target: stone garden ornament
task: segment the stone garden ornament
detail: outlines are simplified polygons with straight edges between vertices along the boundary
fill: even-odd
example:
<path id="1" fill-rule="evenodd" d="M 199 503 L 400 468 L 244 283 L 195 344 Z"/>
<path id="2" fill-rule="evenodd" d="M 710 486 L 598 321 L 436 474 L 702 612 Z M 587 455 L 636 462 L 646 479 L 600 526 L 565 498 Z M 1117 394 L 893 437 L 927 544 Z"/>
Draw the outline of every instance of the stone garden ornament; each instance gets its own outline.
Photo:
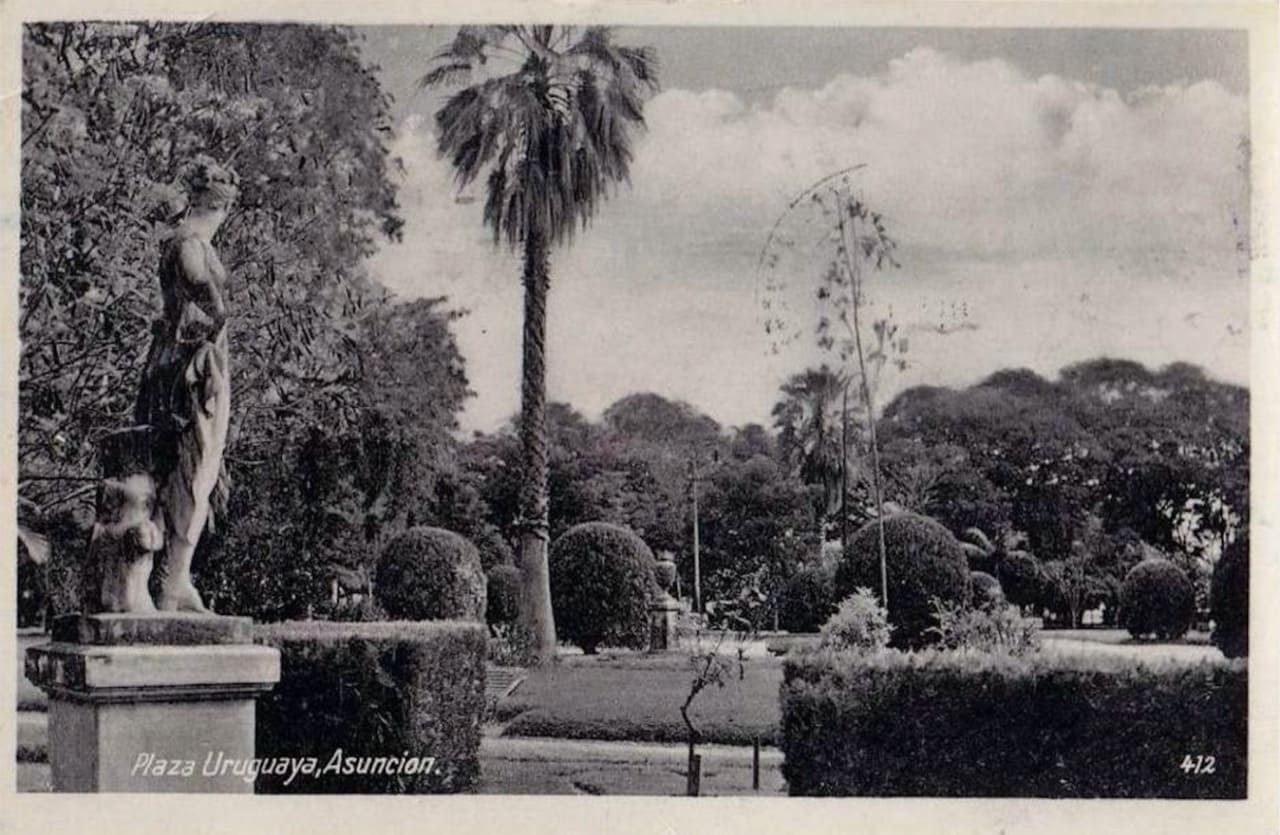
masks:
<path id="1" fill-rule="evenodd" d="M 224 493 L 223 459 L 231 409 L 224 290 L 226 275 L 212 241 L 237 195 L 237 175 L 205 156 L 195 159 L 185 180 L 189 199 L 187 213 L 163 246 L 158 270 L 164 313 L 152 325 L 152 338 L 135 407 L 134 426 L 105 437 L 100 452 L 103 479 L 98 490 L 97 518 L 90 541 L 89 568 L 101 572 L 100 609 L 109 612 L 183 611 L 209 613 L 190 578 L 193 553 L 211 515 L 213 496 Z"/>

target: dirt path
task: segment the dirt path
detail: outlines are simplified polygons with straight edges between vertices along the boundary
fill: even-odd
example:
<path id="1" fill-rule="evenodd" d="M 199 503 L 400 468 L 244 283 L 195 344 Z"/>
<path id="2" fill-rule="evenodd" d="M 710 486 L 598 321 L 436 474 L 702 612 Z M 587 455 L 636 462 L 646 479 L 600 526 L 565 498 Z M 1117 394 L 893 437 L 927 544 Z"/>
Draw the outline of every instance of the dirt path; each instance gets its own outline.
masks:
<path id="1" fill-rule="evenodd" d="M 682 745 L 485 736 L 481 744 L 481 794 L 566 794 L 685 795 L 687 747 Z M 761 750 L 761 787 L 758 792 L 752 789 L 752 751 L 750 747 L 705 745 L 697 749 L 703 758 L 702 794 L 710 796 L 746 795 L 775 796 L 786 792 L 781 772 L 782 754 L 776 747 Z"/>

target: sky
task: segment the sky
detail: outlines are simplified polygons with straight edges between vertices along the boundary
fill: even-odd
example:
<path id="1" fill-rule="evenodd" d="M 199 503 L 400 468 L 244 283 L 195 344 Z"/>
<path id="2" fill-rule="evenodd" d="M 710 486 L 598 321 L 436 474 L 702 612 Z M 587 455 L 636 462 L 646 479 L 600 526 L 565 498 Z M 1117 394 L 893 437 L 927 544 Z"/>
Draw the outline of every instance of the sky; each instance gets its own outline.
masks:
<path id="1" fill-rule="evenodd" d="M 627 393 L 649 391 L 688 402 L 727 426 L 768 422 L 781 382 L 808 366 L 839 361 L 820 352 L 811 331 L 820 312 L 813 301 L 822 264 L 817 217 L 804 208 L 784 213 L 794 195 L 830 171 L 863 164 L 851 181 L 859 196 L 886 219 L 901 266 L 867 276 L 868 319 L 889 317 L 909 339 L 905 370 L 885 370 L 877 396 L 881 403 L 911 384 L 968 386 L 1000 368 L 1025 367 L 1052 378 L 1069 363 L 1103 355 L 1134 359 L 1156 368 L 1175 361 L 1196 363 L 1223 380 L 1248 383 L 1247 180 L 1244 143 L 1248 131 L 1247 42 L 1243 32 L 1179 31 L 725 28 L 620 28 L 617 40 L 656 49 L 663 89 L 645 105 L 647 128 L 636 141 L 632 180 L 603 204 L 589 230 L 552 255 L 548 330 L 548 395 L 594 417 Z M 482 193 L 473 188 L 460 197 L 447 164 L 436 157 L 432 115 L 443 99 L 414 87 L 429 58 L 451 34 L 449 26 L 364 28 L 363 52 L 395 99 L 397 133 L 391 150 L 405 162 L 400 195 L 406 225 L 403 243 L 384 246 L 370 264 L 374 276 L 403 297 L 442 296 L 469 314 L 454 325 L 473 391 L 461 423 L 466 430 L 493 431 L 518 410 L 521 300 L 518 259 L 494 245 L 481 220 Z M 760 252 L 780 215 L 783 235 L 796 241 L 773 269 L 760 269 Z M 765 330 L 766 304 L 787 305 L 794 339 L 782 346 Z"/>

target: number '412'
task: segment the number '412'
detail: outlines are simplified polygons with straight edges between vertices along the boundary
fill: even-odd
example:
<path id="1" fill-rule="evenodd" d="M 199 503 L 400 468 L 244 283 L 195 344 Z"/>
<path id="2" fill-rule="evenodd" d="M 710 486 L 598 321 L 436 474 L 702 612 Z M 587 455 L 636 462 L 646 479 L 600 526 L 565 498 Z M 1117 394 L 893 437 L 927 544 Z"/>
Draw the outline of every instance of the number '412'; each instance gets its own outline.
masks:
<path id="1" fill-rule="evenodd" d="M 1185 755 L 1180 767 L 1183 772 L 1187 774 L 1211 774 L 1215 773 L 1215 756 L 1198 755 L 1194 757 L 1190 755 Z"/>

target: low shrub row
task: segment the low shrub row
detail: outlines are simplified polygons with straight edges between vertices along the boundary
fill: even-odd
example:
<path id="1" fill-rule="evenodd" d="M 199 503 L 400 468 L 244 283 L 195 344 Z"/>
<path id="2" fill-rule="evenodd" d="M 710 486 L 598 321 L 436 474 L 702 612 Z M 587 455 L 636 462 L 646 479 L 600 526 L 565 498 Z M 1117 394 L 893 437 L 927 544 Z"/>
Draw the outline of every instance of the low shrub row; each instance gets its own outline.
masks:
<path id="1" fill-rule="evenodd" d="M 1240 798 L 1246 795 L 1247 677 L 1244 661 L 1148 665 L 1125 658 L 942 652 L 858 654 L 817 651 L 788 656 L 781 693 L 783 772 L 793 795 L 876 796 L 941 796 Z"/>
<path id="2" fill-rule="evenodd" d="M 484 698 L 486 636 L 483 623 L 458 621 L 349 623 L 311 621 L 256 626 L 256 641 L 281 649 L 281 681 L 258 702 L 256 716 L 256 754 L 258 758 L 315 758 L 317 773 L 293 775 L 261 772 L 255 786 L 258 793 L 445 793 L 471 790 L 478 783 L 480 727 Z M 319 773 L 336 760 L 337 768 Z"/>

